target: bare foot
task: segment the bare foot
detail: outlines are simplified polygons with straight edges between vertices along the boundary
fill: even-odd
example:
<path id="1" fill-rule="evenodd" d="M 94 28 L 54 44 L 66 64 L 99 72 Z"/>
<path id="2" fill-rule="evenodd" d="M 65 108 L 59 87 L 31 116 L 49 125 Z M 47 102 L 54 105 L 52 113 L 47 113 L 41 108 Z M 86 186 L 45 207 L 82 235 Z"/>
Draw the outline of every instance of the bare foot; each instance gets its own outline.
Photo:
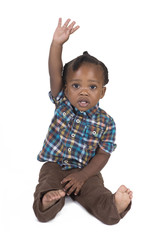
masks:
<path id="1" fill-rule="evenodd" d="M 119 214 L 120 214 L 125 211 L 125 210 L 128 206 L 130 203 L 133 196 L 131 195 L 133 194 L 132 191 L 123 185 L 121 185 L 118 189 L 116 193 L 115 194 L 115 203 Z"/>
<path id="2" fill-rule="evenodd" d="M 55 191 L 50 191 L 45 194 L 42 199 L 42 211 L 44 211 L 53 205 L 61 198 L 65 196 L 65 192 L 62 190 L 53 190 Z"/>

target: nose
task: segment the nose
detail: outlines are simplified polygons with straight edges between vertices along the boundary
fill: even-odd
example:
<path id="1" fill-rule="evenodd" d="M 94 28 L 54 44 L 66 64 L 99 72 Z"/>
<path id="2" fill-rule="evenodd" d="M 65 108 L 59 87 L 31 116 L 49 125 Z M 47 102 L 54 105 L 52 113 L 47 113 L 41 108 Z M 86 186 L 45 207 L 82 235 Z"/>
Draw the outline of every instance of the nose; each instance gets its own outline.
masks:
<path id="1" fill-rule="evenodd" d="M 88 92 L 86 88 L 84 88 L 80 91 L 80 95 L 84 96 L 88 96 Z"/>

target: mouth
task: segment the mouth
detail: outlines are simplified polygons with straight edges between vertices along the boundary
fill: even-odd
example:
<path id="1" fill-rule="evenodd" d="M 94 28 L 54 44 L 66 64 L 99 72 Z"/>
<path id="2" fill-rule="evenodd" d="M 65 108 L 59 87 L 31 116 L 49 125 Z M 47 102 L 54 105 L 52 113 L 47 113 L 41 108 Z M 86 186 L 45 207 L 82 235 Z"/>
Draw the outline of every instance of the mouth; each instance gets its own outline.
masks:
<path id="1" fill-rule="evenodd" d="M 78 101 L 79 106 L 83 108 L 85 108 L 89 105 L 89 101 L 87 100 L 82 100 Z"/>

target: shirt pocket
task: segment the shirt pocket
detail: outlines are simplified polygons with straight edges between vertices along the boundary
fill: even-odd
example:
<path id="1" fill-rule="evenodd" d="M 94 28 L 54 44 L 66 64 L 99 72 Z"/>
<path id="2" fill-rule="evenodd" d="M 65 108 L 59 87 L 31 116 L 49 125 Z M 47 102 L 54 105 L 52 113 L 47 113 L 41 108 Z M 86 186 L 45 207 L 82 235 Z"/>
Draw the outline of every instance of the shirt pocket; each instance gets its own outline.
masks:
<path id="1" fill-rule="evenodd" d="M 70 130 L 71 124 L 70 126 L 71 121 L 70 112 L 67 108 L 68 107 L 62 107 L 64 108 L 57 109 L 55 113 L 56 121 L 55 120 L 56 124 L 56 125 L 59 130 L 60 135 L 65 135 L 66 137 L 66 133 L 68 135 Z"/>
<path id="2" fill-rule="evenodd" d="M 103 133 L 103 129 L 102 129 L 99 127 L 92 125 L 94 126 L 86 126 L 84 134 L 83 141 L 86 147 L 86 151 L 87 150 L 93 151 L 96 150 L 100 141 L 101 137 Z"/>

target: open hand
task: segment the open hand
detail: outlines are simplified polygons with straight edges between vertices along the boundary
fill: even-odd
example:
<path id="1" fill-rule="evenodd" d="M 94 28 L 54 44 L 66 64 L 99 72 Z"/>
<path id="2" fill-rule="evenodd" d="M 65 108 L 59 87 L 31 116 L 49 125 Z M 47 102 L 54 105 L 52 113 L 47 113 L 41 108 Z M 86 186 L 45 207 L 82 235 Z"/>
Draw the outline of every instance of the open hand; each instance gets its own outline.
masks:
<path id="1" fill-rule="evenodd" d="M 67 19 L 63 26 L 62 25 L 62 18 L 59 18 L 58 25 L 54 33 L 53 39 L 56 43 L 61 44 L 65 43 L 69 38 L 71 34 L 75 32 L 79 27 L 79 26 L 74 27 L 76 23 L 75 21 L 74 21 L 70 23 L 71 19 Z"/>
<path id="2" fill-rule="evenodd" d="M 61 184 L 66 184 L 64 188 L 64 191 L 68 193 L 66 194 L 69 195 L 74 192 L 74 195 L 77 195 L 85 182 L 87 179 L 85 175 L 81 172 L 78 172 L 71 174 L 66 177 L 62 180 Z"/>

